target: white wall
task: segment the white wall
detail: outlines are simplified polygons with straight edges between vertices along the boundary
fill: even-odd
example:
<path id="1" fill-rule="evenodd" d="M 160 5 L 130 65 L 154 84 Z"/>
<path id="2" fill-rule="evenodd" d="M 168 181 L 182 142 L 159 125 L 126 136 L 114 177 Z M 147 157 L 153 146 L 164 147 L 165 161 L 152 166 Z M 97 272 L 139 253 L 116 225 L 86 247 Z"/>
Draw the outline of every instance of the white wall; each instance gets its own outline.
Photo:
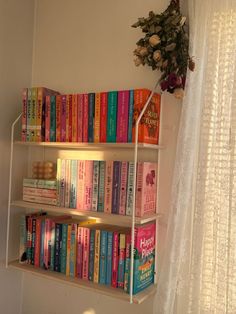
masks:
<path id="1" fill-rule="evenodd" d="M 5 253 L 6 231 L 8 188 L 9 155 L 10 139 L 10 127 L 12 122 L 20 112 L 21 94 L 21 90 L 22 86 L 29 86 L 31 81 L 32 67 L 33 12 L 34 2 L 30 0 L 0 0 L 0 95 L 0 171 L 1 175 L 0 192 L 0 313 L 7 314 L 16 314 L 20 312 L 21 296 L 21 274 L 17 272 L 13 272 L 5 269 Z"/>
<path id="2" fill-rule="evenodd" d="M 152 0 L 126 0 L 114 1 L 104 0 L 96 1 L 88 0 L 84 1 L 74 0 L 36 0 L 37 12 L 34 42 L 32 86 L 46 86 L 66 93 L 79 92 L 114 90 L 144 87 L 152 88 L 157 78 L 157 74 L 150 69 L 142 67 L 138 68 L 134 66 L 132 53 L 135 48 L 135 43 L 142 35 L 141 31 L 130 27 L 139 17 L 146 16 L 150 10 L 157 12 L 163 11 L 170 1 L 164 0 L 160 1 Z M 38 278 L 27 274 L 24 278 L 24 284 L 22 314 L 60 314 L 64 313 L 77 314 L 114 314 L 118 313 L 141 314 L 145 313 L 152 314 L 153 298 L 140 305 L 132 305 L 76 288 L 54 283 L 49 280 Z M 165 177 L 162 184 L 161 212 L 165 212 L 168 206 L 171 175 L 175 151 L 175 140 L 177 132 L 180 107 L 170 96 L 165 96 L 164 103 L 165 107 L 164 136 L 168 148 L 164 152 L 162 176 Z M 160 227 L 160 241 L 164 240 L 166 219 L 164 215 Z M 161 241 L 159 253 L 161 257 L 162 245 Z"/>

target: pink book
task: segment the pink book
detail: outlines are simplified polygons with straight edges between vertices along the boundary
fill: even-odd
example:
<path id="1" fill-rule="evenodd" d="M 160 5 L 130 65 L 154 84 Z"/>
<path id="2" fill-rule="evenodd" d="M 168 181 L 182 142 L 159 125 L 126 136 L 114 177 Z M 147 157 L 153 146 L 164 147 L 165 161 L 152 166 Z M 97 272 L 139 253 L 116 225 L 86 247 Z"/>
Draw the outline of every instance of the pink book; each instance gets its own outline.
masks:
<path id="1" fill-rule="evenodd" d="M 91 160 L 86 160 L 85 163 L 85 175 L 84 200 L 84 204 L 83 209 L 86 210 L 92 210 L 92 200 L 93 182 L 93 161 Z"/>
<path id="2" fill-rule="evenodd" d="M 22 91 L 22 135 L 21 137 L 22 141 L 26 141 L 27 129 L 27 96 L 28 92 L 27 88 L 24 88 Z"/>
<path id="3" fill-rule="evenodd" d="M 128 140 L 128 124 L 129 104 L 129 91 L 127 90 L 123 90 L 125 91 L 118 91 L 118 99 L 117 118 L 117 130 L 116 141 L 119 142 L 127 142 Z"/>
<path id="4" fill-rule="evenodd" d="M 51 112 L 50 103 L 50 96 L 48 95 L 46 96 L 46 100 L 45 117 L 45 140 L 46 142 L 50 142 L 50 110 Z"/>
<path id="5" fill-rule="evenodd" d="M 72 142 L 72 95 L 66 95 L 66 142 Z"/>
<path id="6" fill-rule="evenodd" d="M 50 238 L 50 234 L 51 226 L 50 228 L 51 220 L 50 218 L 46 218 L 45 220 L 45 224 L 44 241 L 44 251 L 43 249 L 44 254 L 43 261 L 44 261 L 44 265 L 45 269 L 48 269 L 50 265 L 49 254 L 49 249 L 48 245 Z"/>
<path id="7" fill-rule="evenodd" d="M 88 142 L 88 94 L 84 94 L 83 97 L 84 95 L 84 103 L 83 120 L 83 142 Z"/>
<path id="8" fill-rule="evenodd" d="M 157 181 L 157 163 L 145 162 L 138 162 L 137 167 L 137 172 L 136 195 L 136 216 L 138 217 L 142 217 L 143 215 L 147 215 L 152 214 L 156 212 L 156 203 Z"/>
<path id="9" fill-rule="evenodd" d="M 72 142 L 77 142 L 78 138 L 78 100 L 77 93 L 76 95 L 72 95 Z"/>
<path id="10" fill-rule="evenodd" d="M 112 195 L 113 177 L 113 161 L 106 161 L 105 164 L 105 186 L 104 205 L 104 212 L 107 213 L 111 213 L 112 209 Z"/>
<path id="11" fill-rule="evenodd" d="M 76 277 L 81 278 L 82 278 L 82 274 L 83 256 L 83 240 L 82 242 L 83 236 L 83 228 L 78 226 L 77 233 L 77 248 L 76 265 Z"/>
<path id="12" fill-rule="evenodd" d="M 77 126 L 78 124 L 78 134 L 77 141 L 79 142 L 83 142 L 83 114 L 84 102 L 84 98 L 83 94 L 78 94 L 78 111 L 77 115 L 78 119 Z"/>
<path id="13" fill-rule="evenodd" d="M 118 273 L 118 266 L 119 258 L 118 254 L 119 244 L 119 234 L 116 230 L 114 233 L 113 231 L 113 245 L 112 252 L 113 250 L 112 259 L 112 287 L 116 288 L 117 287 Z"/>
<path id="14" fill-rule="evenodd" d="M 84 210 L 83 205 L 84 207 L 84 199 L 85 175 L 85 161 L 83 160 L 79 160 L 78 163 L 77 169 L 78 173 L 77 180 L 77 209 L 80 210 Z"/>
<path id="15" fill-rule="evenodd" d="M 66 142 L 66 95 L 62 95 L 61 98 L 61 132 L 60 137 L 61 135 L 60 140 L 62 142 Z"/>
<path id="16" fill-rule="evenodd" d="M 126 206 L 127 188 L 127 183 L 128 167 L 128 163 L 127 161 L 123 161 L 122 163 L 121 161 L 121 171 L 120 188 L 120 192 L 119 209 L 119 214 L 121 215 L 125 215 L 126 210 Z"/>
<path id="17" fill-rule="evenodd" d="M 107 92 L 102 92 L 100 97 L 101 97 L 100 103 L 101 101 L 100 116 L 100 122 L 101 120 L 100 129 L 100 142 L 101 142 L 105 143 L 107 140 L 107 105 Z"/>
<path id="18" fill-rule="evenodd" d="M 83 228 L 83 239 L 82 237 L 83 245 L 83 254 L 82 277 L 83 279 L 87 279 L 88 280 L 89 261 L 89 254 L 90 236 L 90 229 L 88 228 Z"/>

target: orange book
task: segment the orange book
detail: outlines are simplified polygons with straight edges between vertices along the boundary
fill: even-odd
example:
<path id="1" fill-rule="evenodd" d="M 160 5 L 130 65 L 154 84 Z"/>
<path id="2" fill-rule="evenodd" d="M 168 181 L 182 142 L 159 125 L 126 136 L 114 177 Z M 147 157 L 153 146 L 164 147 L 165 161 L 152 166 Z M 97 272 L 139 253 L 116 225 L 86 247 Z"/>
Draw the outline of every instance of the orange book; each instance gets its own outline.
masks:
<path id="1" fill-rule="evenodd" d="M 160 103 L 161 97 L 159 94 L 155 93 L 152 97 L 144 114 L 140 122 L 139 126 L 138 143 L 158 144 L 159 140 L 159 136 L 160 114 Z M 135 129 L 136 121 L 138 118 L 151 92 L 150 90 L 146 89 L 135 89 L 134 92 L 134 106 L 133 117 L 132 138 L 132 142 L 135 142 Z"/>

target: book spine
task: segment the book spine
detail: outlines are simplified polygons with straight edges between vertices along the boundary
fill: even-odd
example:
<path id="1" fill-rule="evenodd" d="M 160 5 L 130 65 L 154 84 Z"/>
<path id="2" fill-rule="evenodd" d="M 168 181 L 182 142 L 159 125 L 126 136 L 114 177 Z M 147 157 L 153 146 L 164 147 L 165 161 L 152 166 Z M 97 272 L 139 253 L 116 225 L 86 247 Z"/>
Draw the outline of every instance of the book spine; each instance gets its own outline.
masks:
<path id="1" fill-rule="evenodd" d="M 32 218 L 29 216 L 27 216 L 27 245 L 27 251 L 26 249 L 27 257 L 27 264 L 31 264 L 31 254 L 32 238 Z"/>
<path id="2" fill-rule="evenodd" d="M 134 90 L 130 90 L 129 93 L 129 108 L 128 125 L 128 142 L 132 142 L 132 135 L 133 119 L 133 115 L 134 99 Z"/>
<path id="3" fill-rule="evenodd" d="M 104 212 L 107 213 L 111 213 L 112 211 L 112 198 L 113 174 L 113 161 L 106 161 L 105 176 L 105 186 L 104 205 Z"/>
<path id="4" fill-rule="evenodd" d="M 118 271 L 118 287 L 123 288 L 124 288 L 124 282 L 125 264 L 125 252 L 126 238 L 125 234 L 120 234 L 119 241 L 119 254 Z"/>
<path id="5" fill-rule="evenodd" d="M 121 163 L 121 168 L 120 191 L 119 208 L 119 214 L 121 215 L 125 215 L 126 207 L 127 188 L 127 182 L 128 166 L 128 162 L 124 161 L 122 162 Z"/>
<path id="6" fill-rule="evenodd" d="M 99 180 L 99 161 L 95 161 L 97 160 L 93 161 L 93 174 L 92 195 L 92 211 L 97 211 L 98 207 L 98 198 Z"/>
<path id="7" fill-rule="evenodd" d="M 144 193 L 143 189 L 143 185 L 144 175 L 143 177 L 144 169 L 144 163 L 142 162 L 138 162 L 137 165 L 137 174 L 136 189 L 135 212 L 136 216 L 141 217 L 143 193 Z"/>
<path id="8" fill-rule="evenodd" d="M 37 218 L 36 219 L 36 228 L 35 245 L 35 252 L 34 261 L 35 261 L 34 263 L 35 267 L 40 267 L 40 246 L 41 230 L 41 220 Z"/>
<path id="9" fill-rule="evenodd" d="M 85 210 L 89 210 L 89 212 L 92 208 L 92 193 L 93 189 L 92 185 L 93 181 L 93 161 L 91 160 L 86 160 L 85 163 L 85 174 L 84 199 L 83 209 Z"/>
<path id="10" fill-rule="evenodd" d="M 54 270 L 55 258 L 55 221 L 51 221 L 51 225 L 50 228 L 51 232 L 50 241 L 50 270 Z"/>
<path id="11" fill-rule="evenodd" d="M 83 142 L 83 116 L 84 100 L 84 95 L 82 94 L 78 94 L 78 114 L 77 112 L 78 118 L 78 142 Z"/>
<path id="12" fill-rule="evenodd" d="M 71 240 L 71 224 L 68 224 L 67 233 L 67 250 L 66 265 L 66 275 L 69 276 L 70 274 L 70 256 Z"/>
<path id="13" fill-rule="evenodd" d="M 119 198 L 120 190 L 120 178 L 121 166 L 121 162 L 119 161 L 114 161 L 113 164 L 113 176 L 112 193 L 112 208 L 111 212 L 115 214 L 119 214 L 119 202 L 120 196 Z"/>
<path id="14" fill-rule="evenodd" d="M 24 143 L 26 141 L 27 135 L 27 96 L 28 92 L 27 88 L 24 88 L 22 91 L 22 124 L 21 139 Z"/>
<path id="15" fill-rule="evenodd" d="M 53 253 L 54 255 L 54 246 L 53 248 L 54 244 L 53 241 L 55 241 L 55 224 L 52 220 L 51 218 L 50 220 L 49 226 L 49 230 L 48 247 L 48 269 L 53 269 L 51 268 L 52 258 L 52 251 Z"/>
<path id="16" fill-rule="evenodd" d="M 43 257 L 43 261 L 44 269 L 48 269 L 49 263 L 49 252 L 48 247 L 50 232 L 50 219 L 46 218 L 45 221 L 44 242 L 43 246 L 44 244 Z"/>
<path id="17" fill-rule="evenodd" d="M 32 109 L 31 114 L 32 112 L 31 119 L 31 141 L 36 141 L 36 127 L 37 129 L 36 122 L 36 116 L 37 100 L 37 88 L 32 88 L 32 95 L 31 93 L 32 101 L 31 100 Z"/>
<path id="18" fill-rule="evenodd" d="M 104 204 L 105 186 L 105 161 L 99 161 L 99 182 L 98 199 L 98 209 L 97 207 L 98 212 L 104 212 Z"/>
<path id="19" fill-rule="evenodd" d="M 44 92 L 44 88 L 40 87 L 37 89 L 37 93 L 36 97 L 37 101 L 36 100 L 35 117 L 35 123 L 36 127 L 35 140 L 38 142 L 46 140 L 45 135 L 45 128 L 46 120 L 45 122 L 46 116 L 45 100 L 44 97 L 45 97 Z M 43 118 L 44 120 L 44 134 L 42 134 L 43 128 Z M 44 112 L 44 117 L 43 115 Z M 43 107 L 44 105 L 44 109 Z"/>
<path id="20" fill-rule="evenodd" d="M 37 188 L 45 189 L 49 189 L 56 190 L 57 186 L 57 181 L 55 180 L 43 180 L 39 179 L 38 181 L 37 179 Z"/>
<path id="21" fill-rule="evenodd" d="M 112 263 L 113 245 L 113 232 L 109 232 L 111 231 L 107 232 L 107 257 L 106 274 L 106 285 L 109 285 L 110 287 L 112 280 L 111 282 L 112 274 Z"/>
<path id="22" fill-rule="evenodd" d="M 48 95 L 46 96 L 46 100 L 45 117 L 45 140 L 46 142 L 50 142 L 50 119 L 51 121 L 50 115 L 51 111 L 50 104 L 50 98 L 52 98 Z M 38 134 L 37 135 L 37 141 L 39 141 Z"/>
<path id="23" fill-rule="evenodd" d="M 36 218 L 33 218 L 32 221 L 32 239 L 31 254 L 31 264 L 34 265 L 35 261 L 34 263 L 35 251 L 36 231 Z"/>
<path id="24" fill-rule="evenodd" d="M 23 195 L 23 200 L 29 202 L 39 203 L 40 204 L 55 205 L 57 204 L 57 200 L 52 198 L 47 197 L 33 196 L 27 195 Z"/>
<path id="25" fill-rule="evenodd" d="M 102 230 L 101 232 L 100 247 L 100 258 L 99 279 L 99 283 L 102 284 L 106 284 L 106 277 L 107 259 L 107 231 Z"/>
<path id="26" fill-rule="evenodd" d="M 66 172 L 66 160 L 64 159 L 62 159 L 61 162 L 60 184 L 60 207 L 65 207 L 65 188 Z"/>
<path id="27" fill-rule="evenodd" d="M 99 283 L 99 272 L 100 256 L 100 235 L 101 231 L 100 230 L 96 230 L 95 233 L 95 246 L 94 263 L 94 273 L 93 280 L 95 283 Z"/>
<path id="28" fill-rule="evenodd" d="M 88 279 L 89 281 L 93 281 L 94 273 L 94 263 L 95 247 L 95 230 L 91 229 L 90 232 L 90 236 L 89 253 L 89 266 Z"/>
<path id="29" fill-rule="evenodd" d="M 76 200 L 77 192 L 77 160 L 71 160 L 71 172 L 70 189 L 70 208 L 76 208 L 77 198 Z"/>
<path id="30" fill-rule="evenodd" d="M 83 229 L 82 227 L 78 227 L 77 232 L 77 248 L 76 265 L 76 277 L 81 278 L 82 278 L 82 274 L 83 256 Z"/>
<path id="31" fill-rule="evenodd" d="M 61 124 L 60 141 L 62 142 L 66 142 L 66 95 L 62 95 L 61 98 Z"/>
<path id="32" fill-rule="evenodd" d="M 101 101 L 100 118 L 100 142 L 101 142 L 105 143 L 107 140 L 107 109 L 108 111 L 107 105 L 108 107 L 107 100 L 107 92 L 102 92 L 100 98 L 101 96 Z"/>
<path id="33" fill-rule="evenodd" d="M 61 140 L 61 108 L 62 110 L 61 105 L 61 95 L 57 95 L 56 98 L 56 142 L 60 142 Z"/>
<path id="34" fill-rule="evenodd" d="M 43 268 L 44 268 L 44 245 L 45 229 L 45 220 L 42 220 L 41 223 L 41 229 L 40 244 L 40 267 Z"/>
<path id="35" fill-rule="evenodd" d="M 118 258 L 119 240 L 119 236 L 118 232 L 115 231 L 113 234 L 113 251 L 112 268 L 112 287 L 116 288 L 117 287 L 118 271 Z"/>
<path id="36" fill-rule="evenodd" d="M 89 93 L 88 96 L 88 103 L 89 107 L 88 114 L 88 142 L 94 142 L 94 125 L 95 107 L 95 94 L 93 93 Z"/>
<path id="37" fill-rule="evenodd" d="M 117 118 L 117 132 L 116 141 L 121 143 L 123 142 L 127 142 L 128 138 L 128 119 L 129 99 L 129 91 L 127 90 L 123 91 L 119 91 L 118 94 L 118 99 Z"/>
<path id="38" fill-rule="evenodd" d="M 89 264 L 89 253 L 90 235 L 90 229 L 86 228 L 83 228 L 83 254 L 82 271 L 82 278 L 88 280 Z"/>
<path id="39" fill-rule="evenodd" d="M 56 191 L 51 189 L 45 189 L 35 188 L 27 187 L 23 186 L 23 195 L 25 194 L 27 195 L 36 196 L 52 198 L 56 198 Z"/>
<path id="40" fill-rule="evenodd" d="M 125 265 L 124 282 L 124 291 L 127 292 L 129 291 L 130 272 L 130 267 L 131 249 L 131 236 L 132 235 L 128 234 L 126 236 L 126 240 L 125 257 Z"/>
<path id="41" fill-rule="evenodd" d="M 78 166 L 77 187 L 77 206 L 76 206 L 78 210 L 83 210 L 84 202 L 85 183 L 85 162 L 84 160 L 80 160 L 79 162 L 78 160 Z"/>
<path id="42" fill-rule="evenodd" d="M 94 126 L 94 141 L 95 143 L 99 143 L 100 141 L 100 97 L 101 97 L 100 93 L 96 93 L 95 96 L 95 103 Z"/>
<path id="43" fill-rule="evenodd" d="M 55 226 L 55 241 L 54 264 L 54 271 L 60 272 L 61 268 L 60 259 L 62 235 L 62 225 L 58 223 L 56 223 Z"/>
<path id="44" fill-rule="evenodd" d="M 83 142 L 87 142 L 89 141 L 88 138 L 88 129 L 89 113 L 89 105 L 88 94 L 85 94 L 83 95 L 84 99 L 84 103 L 83 120 Z"/>
<path id="45" fill-rule="evenodd" d="M 72 142 L 72 95 L 66 95 L 66 113 L 65 111 L 66 119 L 66 140 L 64 141 L 68 142 Z"/>
<path id="46" fill-rule="evenodd" d="M 61 267 L 60 269 L 61 273 L 62 273 L 66 274 L 66 270 L 67 254 L 67 241 L 68 225 L 66 224 L 62 224 L 62 242 L 60 256 L 60 263 Z"/>
<path id="47" fill-rule="evenodd" d="M 50 128 L 50 142 L 55 142 L 56 140 L 56 97 L 57 96 L 54 95 L 50 96 Z"/>
<path id="48" fill-rule="evenodd" d="M 127 193 L 126 210 L 126 215 L 132 216 L 133 204 L 133 187 L 134 169 L 134 162 L 129 162 L 128 173 L 127 189 Z"/>
<path id="49" fill-rule="evenodd" d="M 76 269 L 76 248 L 77 224 L 73 223 L 71 225 L 71 237 L 70 254 L 70 276 L 75 277 Z"/>
<path id="50" fill-rule="evenodd" d="M 71 179 L 71 160 L 65 160 L 65 170 L 66 168 L 65 173 L 65 207 L 69 208 L 70 206 L 70 195 L 71 181 L 70 183 Z"/>
<path id="51" fill-rule="evenodd" d="M 107 142 L 116 142 L 116 138 L 117 114 L 117 92 L 115 91 L 110 91 L 112 92 L 108 92 L 108 104 L 107 123 Z"/>
<path id="52" fill-rule="evenodd" d="M 62 159 L 58 158 L 57 161 L 57 173 L 56 177 L 57 187 L 57 206 L 60 206 L 60 198 L 61 198 L 60 194 L 61 190 L 60 188 L 61 172 L 61 167 Z"/>
<path id="53" fill-rule="evenodd" d="M 77 94 L 73 95 L 72 96 L 72 142 L 77 142 L 78 140 L 78 99 Z"/>
<path id="54" fill-rule="evenodd" d="M 27 242 L 27 232 L 26 221 L 26 217 L 25 215 L 21 215 L 20 220 L 20 239 L 19 256 L 19 263 L 25 263 L 27 258 L 26 254 Z"/>
<path id="55" fill-rule="evenodd" d="M 32 94 L 31 88 L 28 88 L 27 93 L 27 125 L 26 140 L 29 141 L 30 141 L 31 137 L 31 122 L 32 110 L 32 106 L 31 102 Z"/>

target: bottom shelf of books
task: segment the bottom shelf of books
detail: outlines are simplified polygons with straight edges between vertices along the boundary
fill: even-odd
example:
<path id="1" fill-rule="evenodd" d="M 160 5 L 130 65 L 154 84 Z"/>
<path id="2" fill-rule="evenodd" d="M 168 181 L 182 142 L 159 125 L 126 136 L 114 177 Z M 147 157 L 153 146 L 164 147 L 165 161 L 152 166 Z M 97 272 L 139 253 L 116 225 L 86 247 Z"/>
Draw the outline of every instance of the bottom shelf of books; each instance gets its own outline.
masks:
<path id="1" fill-rule="evenodd" d="M 61 273 L 34 267 L 33 265 L 24 264 L 20 264 L 17 260 L 9 264 L 10 268 L 29 273 L 47 279 L 53 280 L 62 283 L 67 284 L 91 291 L 117 299 L 123 300 L 129 302 L 129 294 L 123 291 L 125 290 L 112 288 L 108 286 L 77 278 L 73 277 L 67 276 Z M 133 303 L 139 304 L 145 301 L 146 299 L 155 294 L 156 290 L 156 285 L 152 284 L 152 285 L 137 294 L 133 296 Z"/>
<path id="2" fill-rule="evenodd" d="M 131 229 L 126 227 L 96 223 L 92 220 L 76 220 L 67 215 L 53 216 L 41 211 L 37 213 L 32 213 L 20 216 L 19 260 L 8 263 L 9 266 L 17 269 L 47 278 L 70 284 L 124 300 L 130 300 L 129 292 L 130 288 L 131 254 Z M 156 221 L 136 226 L 134 231 L 134 252 L 133 275 L 133 303 L 142 303 L 146 298 L 155 293 L 154 277 L 155 269 L 155 242 Z"/>

